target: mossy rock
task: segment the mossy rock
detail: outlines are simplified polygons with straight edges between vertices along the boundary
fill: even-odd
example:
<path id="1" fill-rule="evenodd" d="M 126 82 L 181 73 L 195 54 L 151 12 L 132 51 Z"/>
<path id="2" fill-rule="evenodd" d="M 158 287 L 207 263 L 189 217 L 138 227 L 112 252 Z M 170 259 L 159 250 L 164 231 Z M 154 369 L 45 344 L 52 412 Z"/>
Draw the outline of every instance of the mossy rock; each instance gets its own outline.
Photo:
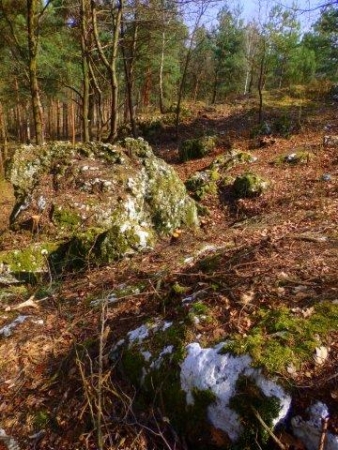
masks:
<path id="1" fill-rule="evenodd" d="M 100 143 L 78 144 L 74 146 L 68 143 L 53 143 L 39 147 L 19 147 L 14 156 L 9 174 L 15 190 L 16 202 L 11 215 L 11 222 L 16 231 L 24 233 L 32 222 L 33 217 L 39 217 L 39 232 L 35 235 L 41 239 L 45 237 L 52 241 L 64 240 L 59 249 L 54 250 L 51 264 L 56 269 L 81 268 L 89 264 L 94 265 L 105 264 L 125 255 L 152 248 L 158 236 L 170 233 L 177 228 L 189 227 L 193 228 L 199 225 L 196 202 L 189 196 L 183 183 L 173 168 L 155 156 L 149 144 L 142 139 L 125 138 L 123 146 Z"/>
<path id="2" fill-rule="evenodd" d="M 58 248 L 59 243 L 35 243 L 37 244 L 32 244 L 23 249 L 17 249 L 0 252 L 0 266 L 6 267 L 8 272 L 14 275 L 19 280 L 25 282 L 36 282 L 48 275 L 50 271 L 49 258 L 50 254 L 54 252 L 56 248 Z"/>
<path id="3" fill-rule="evenodd" d="M 73 229 L 77 226 L 81 224 L 82 221 L 80 215 L 62 206 L 58 207 L 53 209 L 52 218 L 53 222 L 62 228 L 64 227 Z"/>
<path id="4" fill-rule="evenodd" d="M 158 321 L 152 321 L 128 333 L 126 339 L 113 350 L 111 356 L 116 364 L 118 352 L 120 356 L 120 364 L 123 376 L 128 378 L 137 390 L 138 394 L 135 400 L 139 408 L 158 407 L 166 418 L 167 416 L 177 433 L 186 437 L 192 447 L 197 449 L 210 448 L 210 441 L 213 430 L 217 429 L 229 446 L 238 442 L 246 435 L 243 422 L 247 417 L 244 412 L 251 411 L 251 406 L 257 409 L 272 427 L 287 414 L 291 400 L 288 394 L 272 380 L 263 376 L 260 370 L 251 367 L 251 360 L 249 356 L 235 356 L 221 353 L 222 345 L 203 349 L 197 342 L 189 343 L 189 322 L 171 323 L 165 327 Z M 264 442 L 265 434 L 262 428 L 258 440 Z M 247 409 L 241 407 L 246 401 Z M 252 385 L 247 392 L 245 386 Z M 243 402 L 236 401 L 240 396 Z M 247 380 L 246 385 L 242 380 Z"/>
<path id="5" fill-rule="evenodd" d="M 312 155 L 308 152 L 304 151 L 298 151 L 285 156 L 284 155 L 283 162 L 293 165 L 308 163 L 310 160 Z"/>
<path id="6" fill-rule="evenodd" d="M 196 159 L 201 158 L 211 153 L 215 149 L 217 142 L 217 138 L 212 136 L 208 136 L 206 137 L 186 140 L 180 145 L 179 152 L 179 157 L 182 162 L 185 162 L 192 159 Z"/>
<path id="7" fill-rule="evenodd" d="M 233 189 L 235 194 L 237 198 L 255 197 L 260 196 L 268 187 L 268 182 L 256 174 L 251 173 L 247 173 L 243 175 L 236 178 L 233 184 Z"/>
<path id="8" fill-rule="evenodd" d="M 198 172 L 190 177 L 185 183 L 185 185 L 188 190 L 196 200 L 200 200 L 204 198 L 207 194 L 215 195 L 217 192 L 217 182 L 220 177 L 219 171 L 216 168 L 212 170 L 207 170 L 200 172 Z"/>

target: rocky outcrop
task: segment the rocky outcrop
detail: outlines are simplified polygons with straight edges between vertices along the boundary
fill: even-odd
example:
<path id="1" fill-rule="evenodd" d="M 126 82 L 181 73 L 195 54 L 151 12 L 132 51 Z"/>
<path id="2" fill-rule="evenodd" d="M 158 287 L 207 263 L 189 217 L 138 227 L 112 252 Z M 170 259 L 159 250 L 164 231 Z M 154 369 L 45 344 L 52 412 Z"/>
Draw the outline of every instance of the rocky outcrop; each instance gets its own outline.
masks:
<path id="1" fill-rule="evenodd" d="M 25 230 L 38 236 L 40 241 L 45 239 L 57 245 L 48 253 L 49 265 L 58 270 L 68 267 L 80 267 L 86 264 L 104 264 L 128 254 L 152 248 L 159 235 L 170 233 L 178 227 L 195 227 L 198 223 L 197 213 L 194 201 L 187 195 L 185 187 L 173 169 L 154 155 L 150 146 L 143 140 L 126 139 L 123 146 L 97 143 L 71 145 L 59 142 L 40 147 L 30 146 L 22 146 L 16 150 L 7 176 L 14 186 L 16 202 L 10 217 L 10 224 L 13 229 L 21 232 Z"/>
<path id="2" fill-rule="evenodd" d="M 262 441 L 268 438 L 257 426 L 255 419 L 250 430 L 248 423 L 255 410 L 262 417 L 266 424 L 272 428 L 285 418 L 290 408 L 291 397 L 274 379 L 263 374 L 260 369 L 253 367 L 250 355 L 236 356 L 226 351 L 226 343 L 222 342 L 211 347 L 204 348 L 196 341 L 184 343 L 190 331 L 181 323 L 167 322 L 157 319 L 129 332 L 124 340 L 119 341 L 111 353 L 113 362 L 120 358 L 124 373 L 140 390 L 140 397 L 160 399 L 159 407 L 165 408 L 165 414 L 176 429 L 189 439 L 189 443 L 205 449 L 212 435 L 215 431 L 222 437 L 220 448 L 230 448 L 230 443 L 240 443 L 247 444 L 254 435 Z"/>
<path id="3" fill-rule="evenodd" d="M 218 191 L 218 186 L 224 187 L 226 185 L 232 184 L 234 180 L 227 175 L 229 170 L 239 164 L 250 163 L 255 162 L 257 158 L 246 152 L 236 151 L 232 151 L 230 155 L 225 155 L 217 157 L 207 168 L 194 174 L 186 180 L 185 185 L 193 197 L 197 200 L 201 200 L 208 194 L 215 195 Z"/>

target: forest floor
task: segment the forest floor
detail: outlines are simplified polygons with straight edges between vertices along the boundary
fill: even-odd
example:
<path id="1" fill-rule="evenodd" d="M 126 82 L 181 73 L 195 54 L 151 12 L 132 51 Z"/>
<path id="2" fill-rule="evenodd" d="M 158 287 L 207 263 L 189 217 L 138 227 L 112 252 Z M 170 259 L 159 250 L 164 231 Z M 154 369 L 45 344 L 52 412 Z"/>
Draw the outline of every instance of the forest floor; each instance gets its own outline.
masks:
<path id="1" fill-rule="evenodd" d="M 179 163 L 178 146 L 169 127 L 152 140 L 155 153 L 174 166 L 183 180 L 199 170 L 206 168 L 215 157 L 232 149 L 250 151 L 257 159 L 250 167 L 236 166 L 229 172 L 235 176 L 246 169 L 259 174 L 271 182 L 269 190 L 260 197 L 234 201 L 222 190 L 218 196 L 208 196 L 201 202 L 210 209 L 200 228 L 194 232 L 182 230 L 179 236 L 164 237 L 151 252 L 132 257 L 103 268 L 90 268 L 81 274 L 69 274 L 60 279 L 49 278 L 45 283 L 17 288 L 14 296 L 1 298 L 0 315 L 0 329 L 20 313 L 27 317 L 8 338 L 0 338 L 0 427 L 17 440 L 21 449 L 96 449 L 97 400 L 98 388 L 109 394 L 102 408 L 109 413 L 102 428 L 109 449 L 185 449 L 186 445 L 156 411 L 149 409 L 149 414 L 137 415 L 133 408 L 133 391 L 118 378 L 107 357 L 111 344 L 152 316 L 159 315 L 169 318 L 178 314 L 176 305 L 164 302 L 172 286 L 176 282 L 193 292 L 197 286 L 208 290 L 212 283 L 228 283 L 233 293 L 210 291 L 208 302 L 214 319 L 212 324 L 200 324 L 200 333 L 211 333 L 216 341 L 234 332 L 247 333 L 252 325 L 251 314 L 260 304 L 272 309 L 281 303 L 304 312 L 309 311 L 314 303 L 323 300 L 338 301 L 338 149 L 323 146 L 323 135 L 338 134 L 337 104 L 294 100 L 286 105 L 274 100 L 274 105 L 265 109 L 266 119 L 270 121 L 287 115 L 297 122 L 297 129 L 285 138 L 276 133 L 263 142 L 249 135 L 257 120 L 257 109 L 254 103 L 245 100 L 209 108 L 203 107 L 184 119 L 180 132 L 181 139 L 213 131 L 221 137 L 219 145 L 213 154 L 202 159 Z M 334 412 L 330 418 L 329 429 L 338 434 L 338 330 L 328 337 L 329 358 L 321 366 L 309 361 L 301 370 L 282 375 L 296 392 L 294 409 L 301 412 L 315 399 L 324 401 Z M 20 236 L 8 234 L 8 219 L 13 203 L 13 194 L 6 181 L 1 181 L 0 212 L 0 247 L 2 236 L 6 236 L 6 248 L 11 235 L 13 246 L 20 247 Z M 91 307 L 90 302 L 112 291 L 121 284 L 144 286 L 140 292 L 128 295 L 106 310 Z M 196 263 L 196 255 L 208 254 L 208 249 L 223 249 L 212 273 Z M 306 162 L 297 165 L 276 163 L 279 157 L 306 150 L 310 155 Z M 247 309 L 238 300 L 248 292 L 254 292 L 253 304 Z M 103 361 L 99 364 L 99 336 L 105 345 Z M 282 287 L 276 285 L 276 281 L 284 277 L 289 281 Z M 187 263 L 194 257 L 195 263 Z"/>

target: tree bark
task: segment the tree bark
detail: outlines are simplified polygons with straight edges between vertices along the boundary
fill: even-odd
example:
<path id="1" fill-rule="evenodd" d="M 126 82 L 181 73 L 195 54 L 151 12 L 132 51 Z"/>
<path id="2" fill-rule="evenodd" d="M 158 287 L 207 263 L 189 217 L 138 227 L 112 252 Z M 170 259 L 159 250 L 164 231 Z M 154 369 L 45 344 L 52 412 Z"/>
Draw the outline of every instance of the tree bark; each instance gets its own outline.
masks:
<path id="1" fill-rule="evenodd" d="M 166 35 L 165 31 L 162 31 L 161 54 L 161 59 L 159 77 L 159 102 L 161 115 L 165 113 L 164 99 L 163 78 L 164 69 L 165 53 L 165 43 Z"/>
<path id="2" fill-rule="evenodd" d="M 82 123 L 83 141 L 86 143 L 90 141 L 89 103 L 90 87 L 89 68 L 88 47 L 87 42 L 88 22 L 87 18 L 88 10 L 86 0 L 81 0 L 80 12 L 81 22 L 81 39 L 82 61 L 83 84 L 82 103 Z"/>
<path id="3" fill-rule="evenodd" d="M 44 132 L 43 111 L 41 101 L 38 77 L 37 59 L 38 43 L 38 21 L 37 8 L 39 3 L 38 0 L 27 0 L 27 27 L 28 47 L 29 61 L 28 65 L 29 69 L 29 77 L 33 114 L 33 118 L 35 129 L 35 140 L 37 145 L 42 145 L 44 142 Z"/>
<path id="4" fill-rule="evenodd" d="M 108 71 L 109 79 L 109 84 L 111 92 L 110 116 L 109 120 L 110 126 L 109 134 L 107 140 L 109 142 L 113 142 L 117 139 L 118 123 L 118 89 L 117 66 L 117 60 L 119 44 L 119 40 L 121 25 L 124 0 L 118 0 L 116 6 L 115 11 L 112 11 L 113 21 L 113 35 L 110 52 L 111 52 L 109 61 L 105 54 L 99 38 L 98 27 L 97 23 L 96 2 L 92 0 L 91 3 L 92 18 L 93 32 L 98 52 L 102 62 Z"/>
<path id="5" fill-rule="evenodd" d="M 122 47 L 123 55 L 124 66 L 126 81 L 126 94 L 127 108 L 129 115 L 129 119 L 132 131 L 133 138 L 137 138 L 137 131 L 134 111 L 133 98 L 133 89 L 134 85 L 133 81 L 134 63 L 136 48 L 138 32 L 137 14 L 135 12 L 134 21 L 134 26 L 131 45 L 130 48 L 130 53 L 128 57 L 129 63 L 127 60 L 127 52 L 125 46 Z M 121 27 L 122 33 L 122 37 L 126 36 L 125 35 L 124 31 L 123 22 Z"/>
<path id="6" fill-rule="evenodd" d="M 260 68 L 258 84 L 259 102 L 259 111 L 258 118 L 259 124 L 261 124 L 263 120 L 263 92 L 262 94 L 264 84 L 264 80 L 265 60 L 265 46 L 264 44 L 263 52 L 260 63 Z"/>

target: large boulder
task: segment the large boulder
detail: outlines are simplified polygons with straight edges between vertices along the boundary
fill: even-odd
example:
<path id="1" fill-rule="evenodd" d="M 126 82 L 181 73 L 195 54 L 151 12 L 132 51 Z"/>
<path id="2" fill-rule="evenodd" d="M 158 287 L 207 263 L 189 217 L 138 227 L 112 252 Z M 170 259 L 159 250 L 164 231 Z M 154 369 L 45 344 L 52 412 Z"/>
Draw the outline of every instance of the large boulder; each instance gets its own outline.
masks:
<path id="1" fill-rule="evenodd" d="M 16 201 L 10 217 L 10 223 L 13 230 L 35 233 L 41 241 L 45 235 L 49 241 L 59 242 L 58 247 L 50 255 L 50 264 L 56 268 L 61 260 L 61 268 L 67 266 L 80 267 L 87 263 L 98 264 L 105 263 L 131 253 L 152 248 L 158 235 L 170 233 L 177 228 L 182 226 L 193 227 L 198 224 L 197 210 L 194 202 L 187 194 L 185 187 L 174 170 L 163 161 L 154 155 L 150 146 L 143 140 L 126 139 L 123 146 L 98 143 L 80 144 L 72 145 L 68 143 L 55 142 L 44 146 L 23 146 L 17 149 L 8 171 L 8 178 L 13 184 Z"/>

